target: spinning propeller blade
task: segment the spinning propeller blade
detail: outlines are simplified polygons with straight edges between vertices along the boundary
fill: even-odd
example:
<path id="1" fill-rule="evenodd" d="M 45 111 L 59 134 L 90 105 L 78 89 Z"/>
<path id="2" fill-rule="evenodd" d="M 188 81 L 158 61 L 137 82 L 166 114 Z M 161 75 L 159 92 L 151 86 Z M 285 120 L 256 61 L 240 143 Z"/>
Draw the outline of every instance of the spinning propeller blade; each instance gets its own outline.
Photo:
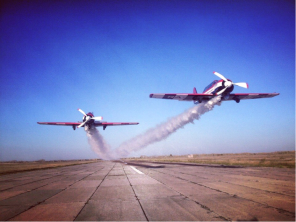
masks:
<path id="1" fill-rule="evenodd" d="M 92 117 L 91 119 L 98 120 L 102 120 L 104 118 L 100 116 L 96 117 Z"/>
<path id="2" fill-rule="evenodd" d="M 78 126 L 76 127 L 79 128 L 85 126 L 85 124 L 89 122 L 91 120 L 101 120 L 104 118 L 100 116 L 96 117 L 92 117 L 86 114 L 83 110 L 79 109 L 77 110 L 82 113 L 85 117 L 83 118 L 84 122 L 83 122 Z"/>
<path id="3" fill-rule="evenodd" d="M 214 74 L 225 81 L 228 81 L 223 75 L 217 72 L 213 72 Z"/>
<path id="4" fill-rule="evenodd" d="M 230 80 L 226 79 L 223 75 L 217 72 L 213 72 L 214 74 L 220 78 L 225 81 L 224 84 L 225 88 L 218 92 L 217 95 L 219 95 L 223 93 L 226 89 L 231 87 L 232 85 L 236 85 L 244 88 L 248 88 L 248 84 L 243 82 L 238 83 L 234 83 Z"/>
<path id="5" fill-rule="evenodd" d="M 83 110 L 79 109 L 77 110 L 80 112 L 85 116 L 86 116 L 85 112 Z"/>
<path id="6" fill-rule="evenodd" d="M 215 94 L 219 95 L 223 93 L 228 87 L 226 87 L 217 93 Z"/>
<path id="7" fill-rule="evenodd" d="M 81 123 L 79 126 L 76 127 L 79 128 L 84 126 L 86 122 Z"/>
<path id="8" fill-rule="evenodd" d="M 244 88 L 248 88 L 248 84 L 243 82 L 239 82 L 241 83 L 233 83 L 233 84 Z"/>

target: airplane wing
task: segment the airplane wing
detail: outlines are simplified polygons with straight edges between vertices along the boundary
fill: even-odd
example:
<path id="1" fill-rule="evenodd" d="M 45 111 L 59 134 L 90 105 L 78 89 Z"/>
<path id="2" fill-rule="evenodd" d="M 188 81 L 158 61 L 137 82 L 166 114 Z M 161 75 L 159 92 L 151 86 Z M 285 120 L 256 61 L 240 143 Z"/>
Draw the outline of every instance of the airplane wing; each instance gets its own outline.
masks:
<path id="1" fill-rule="evenodd" d="M 208 101 L 218 95 L 215 94 L 193 94 L 195 93 L 188 94 L 182 93 L 172 94 L 174 93 L 168 94 L 164 94 L 158 93 L 160 94 L 150 94 L 150 98 L 167 99 L 183 101 Z M 223 96 L 221 101 L 238 100 L 247 99 L 270 98 L 279 95 L 279 93 L 237 93 L 235 94 L 230 94 L 228 98 L 226 100 Z"/>
<path id="2" fill-rule="evenodd" d="M 95 122 L 94 125 L 95 127 L 102 126 L 103 128 L 103 130 L 105 130 L 107 126 L 114 126 L 129 125 L 136 125 L 140 123 L 137 122 Z"/>
<path id="3" fill-rule="evenodd" d="M 101 126 L 103 127 L 103 130 L 105 130 L 107 126 L 112 126 L 129 125 L 135 125 L 140 124 L 137 122 L 95 122 L 92 124 L 96 127 Z M 71 127 L 75 130 L 82 122 L 37 122 L 38 124 L 49 125 L 67 126 L 73 126 Z"/>
<path id="4" fill-rule="evenodd" d="M 240 100 L 252 99 L 265 98 L 271 98 L 275 96 L 279 95 L 279 93 L 234 93 L 236 94 L 231 94 L 230 93 L 229 98 L 225 99 L 222 99 L 226 101 L 231 100 L 239 99 Z"/>
<path id="5" fill-rule="evenodd" d="M 36 122 L 39 124 L 47 125 L 51 125 L 66 126 L 77 126 L 81 124 L 81 122 Z"/>
<path id="6" fill-rule="evenodd" d="M 137 122 L 96 122 L 93 124 L 97 127 L 98 126 L 107 126 L 124 125 L 135 125 L 140 124 Z M 49 125 L 68 126 L 77 126 L 81 124 L 83 122 L 37 122 L 38 124 Z"/>
<path id="7" fill-rule="evenodd" d="M 140 123 L 137 122 L 95 122 L 94 125 L 95 127 L 102 126 L 104 127 L 109 126 L 113 126 L 128 125 L 136 125 Z"/>
<path id="8" fill-rule="evenodd" d="M 150 94 L 150 98 L 167 99 L 177 100 L 182 101 L 186 101 L 203 100 L 209 100 L 216 96 L 212 94 L 188 94 L 182 93 L 172 94 L 174 93 L 168 94 L 163 94 L 160 93 L 156 94 Z"/>

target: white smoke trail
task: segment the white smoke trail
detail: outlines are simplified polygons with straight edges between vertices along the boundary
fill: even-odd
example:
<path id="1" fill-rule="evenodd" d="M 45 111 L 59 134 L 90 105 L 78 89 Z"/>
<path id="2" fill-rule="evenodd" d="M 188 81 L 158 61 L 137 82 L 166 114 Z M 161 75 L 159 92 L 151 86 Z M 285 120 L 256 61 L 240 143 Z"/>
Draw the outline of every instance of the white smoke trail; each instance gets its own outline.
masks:
<path id="1" fill-rule="evenodd" d="M 106 142 L 103 137 L 96 128 L 92 128 L 94 129 L 87 129 L 86 131 L 88 139 L 88 141 L 92 149 L 101 159 L 108 160 L 113 159 L 111 152 L 110 147 Z"/>
<path id="2" fill-rule="evenodd" d="M 220 105 L 221 96 L 217 96 L 205 103 L 198 104 L 198 105 L 193 107 L 181 114 L 168 120 L 168 121 L 159 125 L 154 128 L 148 130 L 144 133 L 140 135 L 133 138 L 119 146 L 115 152 L 116 157 L 127 157 L 131 152 L 139 150 L 151 144 L 162 140 L 166 138 L 170 135 L 190 122 L 193 123 L 195 119 L 199 119 L 201 115 L 208 111 L 212 110 L 215 105 Z"/>

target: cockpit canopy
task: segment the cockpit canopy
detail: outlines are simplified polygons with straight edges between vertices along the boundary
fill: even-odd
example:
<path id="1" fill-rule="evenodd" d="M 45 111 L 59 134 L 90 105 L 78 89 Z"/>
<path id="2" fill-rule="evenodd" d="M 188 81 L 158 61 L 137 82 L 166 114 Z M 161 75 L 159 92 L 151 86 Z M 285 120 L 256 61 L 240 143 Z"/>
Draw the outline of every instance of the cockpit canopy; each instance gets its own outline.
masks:
<path id="1" fill-rule="evenodd" d="M 94 116 L 92 112 L 90 112 L 86 114 L 87 116 L 94 117 Z"/>
<path id="2" fill-rule="evenodd" d="M 206 87 L 205 88 L 203 92 L 204 93 L 205 92 L 218 82 L 218 80 L 215 80 Z"/>

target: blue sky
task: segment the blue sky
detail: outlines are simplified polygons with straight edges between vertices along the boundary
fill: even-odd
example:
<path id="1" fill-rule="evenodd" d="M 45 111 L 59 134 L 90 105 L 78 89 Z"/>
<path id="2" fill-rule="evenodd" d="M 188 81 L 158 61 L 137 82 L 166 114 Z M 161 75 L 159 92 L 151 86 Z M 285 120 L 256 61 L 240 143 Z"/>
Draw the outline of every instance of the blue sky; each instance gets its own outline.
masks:
<path id="1" fill-rule="evenodd" d="M 93 111 L 95 115 L 103 116 L 105 121 L 116 122 L 122 121 L 141 122 L 136 126 L 109 127 L 104 131 L 98 128 L 107 142 L 114 150 L 123 142 L 136 136 L 193 106 L 190 102 L 150 99 L 149 93 L 190 93 L 195 86 L 200 93 L 211 81 L 218 78 L 212 72 L 217 71 L 235 82 L 248 82 L 249 89 L 235 87 L 234 92 L 249 93 L 262 93 L 277 92 L 281 94 L 275 98 L 222 103 L 193 124 L 189 124 L 165 140 L 151 145 L 131 156 L 150 155 L 256 152 L 269 152 L 295 149 L 295 2 L 291 0 L 259 0 L 219 1 L 213 0 L 201 1 L 142 1 L 65 1 L 2 1 L 0 25 L 1 81 L 0 95 L 1 101 L 0 160 L 73 159 L 98 158 L 91 149 L 83 129 L 73 131 L 71 127 L 43 126 L 36 123 L 38 121 L 79 121 L 83 118 L 76 108 L 80 108 L 86 112 Z"/>

